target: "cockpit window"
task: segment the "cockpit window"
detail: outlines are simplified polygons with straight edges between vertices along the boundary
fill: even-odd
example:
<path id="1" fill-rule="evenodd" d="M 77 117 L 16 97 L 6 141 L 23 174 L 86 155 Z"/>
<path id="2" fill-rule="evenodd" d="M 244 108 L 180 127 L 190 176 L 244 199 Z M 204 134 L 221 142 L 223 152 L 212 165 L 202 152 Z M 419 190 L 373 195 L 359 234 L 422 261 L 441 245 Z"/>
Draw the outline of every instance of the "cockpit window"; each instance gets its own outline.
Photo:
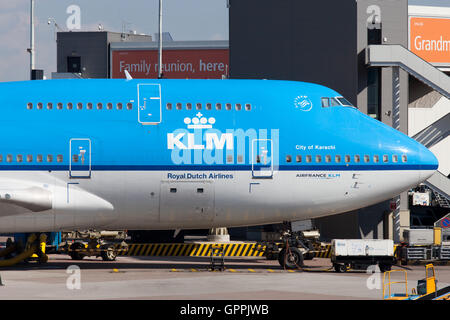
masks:
<path id="1" fill-rule="evenodd" d="M 321 98 L 322 103 L 322 107 L 331 107 L 340 106 L 341 104 L 334 98 L 325 97 Z"/>
<path id="2" fill-rule="evenodd" d="M 348 100 L 343 97 L 322 97 L 321 100 L 322 106 L 323 108 L 328 107 L 346 106 L 350 106 L 353 107 L 353 106 Z"/>
<path id="3" fill-rule="evenodd" d="M 348 100 L 343 97 L 339 97 L 335 98 L 340 102 L 341 105 L 346 106 L 352 106 L 352 105 Z"/>
<path id="4" fill-rule="evenodd" d="M 334 98 L 330 98 L 330 105 L 331 107 L 340 106 L 340 103 Z"/>

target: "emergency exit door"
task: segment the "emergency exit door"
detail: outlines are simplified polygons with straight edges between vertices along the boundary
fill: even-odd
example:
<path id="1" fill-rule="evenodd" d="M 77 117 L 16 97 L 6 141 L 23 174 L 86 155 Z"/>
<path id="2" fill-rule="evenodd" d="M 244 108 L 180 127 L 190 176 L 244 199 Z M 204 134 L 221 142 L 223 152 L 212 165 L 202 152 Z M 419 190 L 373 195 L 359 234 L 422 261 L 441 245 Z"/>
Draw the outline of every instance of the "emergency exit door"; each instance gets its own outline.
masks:
<path id="1" fill-rule="evenodd" d="M 252 142 L 252 178 L 272 178 L 273 176 L 274 165 L 273 160 L 273 145 L 271 139 L 253 139 Z"/>
<path id="2" fill-rule="evenodd" d="M 161 123 L 162 119 L 161 94 L 161 88 L 159 84 L 138 84 L 138 120 L 140 124 L 147 125 L 152 125 Z"/>

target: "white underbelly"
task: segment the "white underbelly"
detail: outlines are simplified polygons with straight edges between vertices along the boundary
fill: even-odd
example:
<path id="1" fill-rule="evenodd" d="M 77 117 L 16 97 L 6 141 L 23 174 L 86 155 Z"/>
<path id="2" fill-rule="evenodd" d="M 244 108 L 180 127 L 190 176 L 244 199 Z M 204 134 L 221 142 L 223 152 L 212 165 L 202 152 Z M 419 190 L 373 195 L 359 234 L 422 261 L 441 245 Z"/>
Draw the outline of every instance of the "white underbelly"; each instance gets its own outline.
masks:
<path id="1" fill-rule="evenodd" d="M 393 197 L 418 184 L 420 175 L 425 176 L 433 172 L 405 171 L 378 171 L 285 171 L 275 172 L 272 178 L 253 179 L 250 171 L 224 171 L 220 172 L 180 171 L 173 172 L 161 171 L 93 171 L 90 179 L 68 179 L 66 172 L 57 172 L 47 173 L 57 181 L 62 181 L 64 188 L 55 193 L 57 197 L 54 208 L 46 212 L 30 212 L 16 213 L 10 216 L 0 216 L 0 232 L 26 232 L 92 228 L 99 229 L 180 229 L 242 226 L 275 223 L 291 220 L 300 220 L 336 214 L 368 206 Z M 78 194 L 79 202 L 76 210 L 65 204 L 70 195 L 76 198 L 76 193 L 71 193 L 71 187 L 84 191 Z M 83 192 L 92 196 L 83 198 Z M 38 176 L 36 172 L 28 174 Z"/>

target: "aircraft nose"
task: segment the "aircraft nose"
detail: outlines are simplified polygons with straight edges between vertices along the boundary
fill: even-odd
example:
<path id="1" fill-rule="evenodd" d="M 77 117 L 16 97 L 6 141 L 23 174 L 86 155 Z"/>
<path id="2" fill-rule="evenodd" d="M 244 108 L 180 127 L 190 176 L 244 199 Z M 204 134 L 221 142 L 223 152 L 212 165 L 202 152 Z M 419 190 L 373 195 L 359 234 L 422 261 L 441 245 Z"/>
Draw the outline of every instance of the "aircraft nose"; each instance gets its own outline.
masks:
<path id="1" fill-rule="evenodd" d="M 420 155 L 421 173 L 420 178 L 421 182 L 425 181 L 426 180 L 433 175 L 438 168 L 439 166 L 439 162 L 437 158 L 434 154 L 434 153 L 424 146 L 421 146 Z"/>

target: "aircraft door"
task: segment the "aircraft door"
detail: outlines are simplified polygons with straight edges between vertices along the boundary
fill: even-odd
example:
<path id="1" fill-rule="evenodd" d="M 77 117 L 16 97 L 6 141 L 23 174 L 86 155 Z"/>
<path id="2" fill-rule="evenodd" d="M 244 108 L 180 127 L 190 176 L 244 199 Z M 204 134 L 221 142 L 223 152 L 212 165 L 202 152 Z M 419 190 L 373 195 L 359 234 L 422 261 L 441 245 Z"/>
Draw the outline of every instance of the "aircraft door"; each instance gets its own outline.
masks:
<path id="1" fill-rule="evenodd" d="M 138 121 L 143 125 L 153 125 L 161 123 L 162 119 L 161 94 L 161 88 L 159 84 L 138 84 Z"/>
<path id="2" fill-rule="evenodd" d="M 75 138 L 70 140 L 70 148 L 69 171 L 69 178 L 91 178 L 91 158 L 92 154 L 91 145 L 91 140 L 86 138 Z"/>
<path id="3" fill-rule="evenodd" d="M 253 139 L 252 142 L 252 178 L 272 178 L 273 176 L 274 165 L 272 156 L 273 152 L 273 145 L 271 139 Z"/>

